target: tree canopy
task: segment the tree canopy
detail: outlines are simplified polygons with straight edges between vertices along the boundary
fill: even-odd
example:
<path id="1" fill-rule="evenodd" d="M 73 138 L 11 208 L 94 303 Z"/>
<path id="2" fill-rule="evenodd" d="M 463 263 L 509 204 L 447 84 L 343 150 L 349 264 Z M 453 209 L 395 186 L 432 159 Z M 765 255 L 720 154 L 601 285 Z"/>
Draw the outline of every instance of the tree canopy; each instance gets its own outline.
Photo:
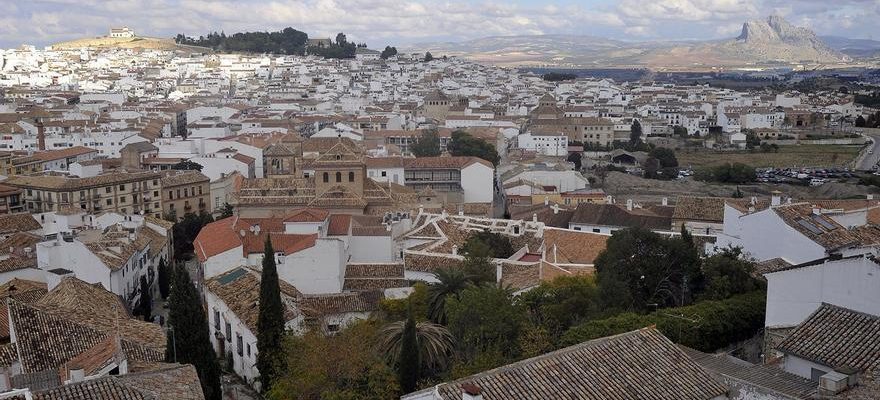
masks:
<path id="1" fill-rule="evenodd" d="M 303 55 L 308 39 L 308 34 L 289 27 L 279 31 L 271 32 L 241 32 L 228 36 L 224 33 L 214 32 L 198 38 L 187 37 L 182 34 L 178 34 L 175 39 L 178 44 L 206 47 L 219 51 L 264 53 L 294 55 Z"/>
<path id="2" fill-rule="evenodd" d="M 384 60 L 389 58 L 398 54 L 396 47 L 388 46 L 387 45 L 380 55 L 380 58 Z"/>
<path id="3" fill-rule="evenodd" d="M 215 353 L 209 339 L 209 326 L 205 311 L 202 305 L 202 299 L 192 282 L 184 266 L 172 267 L 172 281 L 169 302 L 168 327 L 166 350 L 166 361 L 184 364 L 191 364 L 195 367 L 199 377 L 204 395 L 207 400 L 220 400 L 222 396 L 220 384 L 220 367 Z"/>
<path id="4" fill-rule="evenodd" d="M 482 139 L 477 138 L 462 130 L 457 130 L 452 132 L 450 143 L 447 145 L 447 149 L 452 156 L 474 156 L 490 162 L 495 166 L 500 162 L 500 158 L 494 145 L 489 143 Z"/>
<path id="5" fill-rule="evenodd" d="M 441 142 L 438 133 L 436 129 L 429 129 L 423 131 L 413 144 L 409 148 L 413 155 L 417 157 L 433 157 L 441 155 Z"/>
<path id="6" fill-rule="evenodd" d="M 257 325 L 257 346 L 258 350 L 256 366 L 259 371 L 263 391 L 267 390 L 278 374 L 277 369 L 280 363 L 277 350 L 280 347 L 284 330 L 284 306 L 281 301 L 279 281 L 275 259 L 275 254 L 271 242 L 268 237 L 265 244 L 261 275 L 259 309 Z"/>
<path id="7" fill-rule="evenodd" d="M 569 80 L 573 80 L 577 78 L 577 75 L 569 73 L 547 72 L 549 73 L 544 74 L 541 76 L 543 80 L 553 82 L 565 81 Z"/>

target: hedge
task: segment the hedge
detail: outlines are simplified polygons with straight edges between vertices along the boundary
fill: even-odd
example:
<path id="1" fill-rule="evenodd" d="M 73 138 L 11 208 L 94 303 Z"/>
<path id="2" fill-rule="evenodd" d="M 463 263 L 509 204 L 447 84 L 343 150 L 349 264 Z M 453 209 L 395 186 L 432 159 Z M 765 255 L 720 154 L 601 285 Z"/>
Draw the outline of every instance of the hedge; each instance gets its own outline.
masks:
<path id="1" fill-rule="evenodd" d="M 564 333 L 561 343 L 567 346 L 598 338 L 627 332 L 653 325 L 674 342 L 702 351 L 709 352 L 752 337 L 763 328 L 765 320 L 766 292 L 762 290 L 734 296 L 724 300 L 703 301 L 689 306 L 663 309 L 647 314 L 624 313 L 605 319 L 589 321 L 573 327 Z"/>

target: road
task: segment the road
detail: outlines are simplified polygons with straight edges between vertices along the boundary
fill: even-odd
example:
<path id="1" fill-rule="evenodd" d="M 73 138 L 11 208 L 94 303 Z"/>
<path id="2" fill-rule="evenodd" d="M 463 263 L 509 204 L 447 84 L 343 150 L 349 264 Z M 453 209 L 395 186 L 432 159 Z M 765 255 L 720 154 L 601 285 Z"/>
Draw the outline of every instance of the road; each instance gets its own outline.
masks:
<path id="1" fill-rule="evenodd" d="M 872 141 L 866 150 L 862 152 L 856 162 L 855 170 L 869 171 L 880 162 L 880 134 L 876 133 L 867 135 Z"/>

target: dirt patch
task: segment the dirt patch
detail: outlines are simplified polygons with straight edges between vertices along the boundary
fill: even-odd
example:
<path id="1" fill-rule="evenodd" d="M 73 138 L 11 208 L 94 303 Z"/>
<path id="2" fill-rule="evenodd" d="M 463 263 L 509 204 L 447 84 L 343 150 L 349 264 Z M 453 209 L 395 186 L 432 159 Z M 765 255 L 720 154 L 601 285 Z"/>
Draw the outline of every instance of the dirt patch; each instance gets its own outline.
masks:
<path id="1" fill-rule="evenodd" d="M 772 191 L 777 190 L 796 199 L 835 199 L 862 198 L 869 193 L 879 193 L 875 188 L 848 183 L 830 182 L 817 187 L 783 184 L 758 183 L 741 185 L 732 185 L 702 182 L 689 178 L 684 180 L 664 181 L 646 179 L 628 174 L 617 172 L 610 172 L 607 177 L 603 188 L 607 194 L 614 196 L 621 202 L 624 198 L 647 202 L 659 202 L 663 197 L 667 197 L 672 203 L 677 196 L 697 196 L 730 197 L 739 189 L 744 196 L 755 196 L 764 197 L 769 196 Z"/>
<path id="2" fill-rule="evenodd" d="M 781 146 L 778 153 L 767 152 L 769 153 L 742 151 L 708 151 L 704 149 L 700 149 L 690 152 L 683 150 L 679 151 L 676 155 L 680 165 L 696 168 L 719 165 L 727 163 L 741 163 L 758 168 L 770 167 L 781 168 L 820 167 L 846 167 L 855 159 L 862 147 L 857 145 L 799 145 L 795 146 Z"/>

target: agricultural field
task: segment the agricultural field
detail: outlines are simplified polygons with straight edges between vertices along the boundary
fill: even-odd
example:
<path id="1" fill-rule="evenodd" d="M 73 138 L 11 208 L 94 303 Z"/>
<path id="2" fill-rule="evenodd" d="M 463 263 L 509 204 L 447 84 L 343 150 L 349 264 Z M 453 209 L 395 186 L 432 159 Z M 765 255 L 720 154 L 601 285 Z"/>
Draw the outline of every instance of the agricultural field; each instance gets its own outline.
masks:
<path id="1" fill-rule="evenodd" d="M 795 145 L 793 146 L 780 146 L 778 152 L 742 151 L 715 151 L 703 149 L 691 152 L 681 151 L 676 154 L 680 166 L 696 168 L 719 165 L 727 163 L 741 163 L 758 168 L 772 167 L 777 168 L 816 167 L 851 167 L 850 163 L 855 159 L 862 147 L 855 145 Z"/>

